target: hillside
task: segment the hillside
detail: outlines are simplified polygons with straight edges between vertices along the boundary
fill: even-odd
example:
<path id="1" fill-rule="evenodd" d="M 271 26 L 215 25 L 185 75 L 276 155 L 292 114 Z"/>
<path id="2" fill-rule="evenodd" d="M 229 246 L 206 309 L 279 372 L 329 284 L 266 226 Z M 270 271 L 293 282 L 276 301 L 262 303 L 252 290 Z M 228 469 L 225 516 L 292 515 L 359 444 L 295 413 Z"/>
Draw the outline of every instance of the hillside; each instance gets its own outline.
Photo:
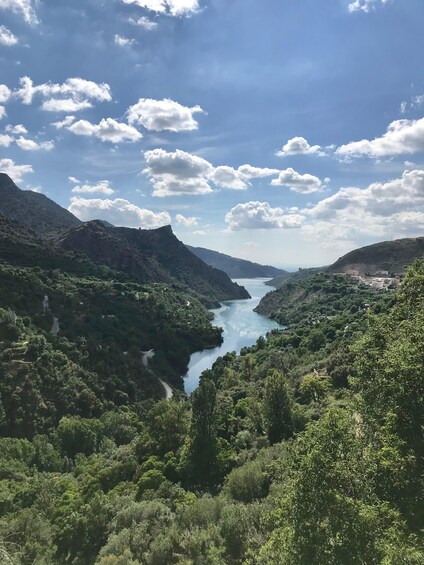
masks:
<path id="1" fill-rule="evenodd" d="M 123 272 L 141 282 L 156 282 L 171 283 L 177 281 L 186 285 L 204 297 L 205 303 L 209 306 L 217 306 L 220 301 L 228 299 L 250 298 L 248 292 L 242 287 L 232 282 L 225 273 L 209 266 L 190 252 L 174 235 L 170 226 L 149 230 L 125 228 L 108 228 L 98 221 L 85 223 L 71 230 L 55 242 L 61 249 L 84 255 L 95 262 Z"/>
<path id="2" fill-rule="evenodd" d="M 374 273 L 381 271 L 386 271 L 390 273 L 403 273 L 410 264 L 416 259 L 420 259 L 424 257 L 424 237 L 407 238 L 391 241 L 387 241 L 360 248 L 348 253 L 340 258 L 327 269 L 331 272 L 345 272 L 349 270 L 356 270 L 361 274 Z"/>
<path id="3" fill-rule="evenodd" d="M 189 250 L 206 263 L 214 268 L 222 270 L 232 279 L 237 278 L 275 277 L 279 275 L 284 275 L 286 271 L 268 265 L 264 266 L 253 262 L 237 258 L 215 251 L 199 247 L 186 246 Z"/>
<path id="4" fill-rule="evenodd" d="M 4 173 L 0 173 L 0 213 L 11 220 L 18 222 L 22 226 L 31 230 L 40 235 L 46 235 L 63 231 L 79 225 L 81 221 L 69 212 L 44 195 L 31 191 L 25 191 L 18 188 L 8 175 Z"/>
<path id="5" fill-rule="evenodd" d="M 232 282 L 225 273 L 209 266 L 193 254 L 175 237 L 170 226 L 152 230 L 117 228 L 101 220 L 83 223 L 69 212 L 42 194 L 20 190 L 6 174 L 0 174 L 0 251 L 6 257 L 25 265 L 47 265 L 61 267 L 64 261 L 73 272 L 77 264 L 103 265 L 143 283 L 183 283 L 193 290 L 208 307 L 218 307 L 221 300 L 250 298 L 248 292 L 242 287 Z"/>

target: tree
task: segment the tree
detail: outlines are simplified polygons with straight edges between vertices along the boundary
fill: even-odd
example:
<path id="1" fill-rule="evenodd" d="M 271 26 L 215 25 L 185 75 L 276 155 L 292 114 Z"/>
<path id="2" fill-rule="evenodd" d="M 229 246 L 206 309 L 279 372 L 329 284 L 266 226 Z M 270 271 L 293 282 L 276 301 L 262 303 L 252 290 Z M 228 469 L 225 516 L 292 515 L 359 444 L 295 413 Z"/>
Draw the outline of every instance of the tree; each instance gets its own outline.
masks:
<path id="1" fill-rule="evenodd" d="M 263 413 L 265 424 L 270 442 L 275 443 L 290 437 L 293 430 L 292 403 L 285 378 L 278 370 L 271 369 L 268 373 L 265 383 L 265 389 L 263 403 Z"/>
<path id="2" fill-rule="evenodd" d="M 215 484 L 219 475 L 218 464 L 216 426 L 215 417 L 216 389 L 214 383 L 208 379 L 202 379 L 200 385 L 194 392 L 192 396 L 192 420 L 189 435 L 182 456 L 183 461 L 182 466 L 187 476 L 182 478 L 188 480 L 188 483 L 194 486 L 199 485 L 203 487 Z"/>

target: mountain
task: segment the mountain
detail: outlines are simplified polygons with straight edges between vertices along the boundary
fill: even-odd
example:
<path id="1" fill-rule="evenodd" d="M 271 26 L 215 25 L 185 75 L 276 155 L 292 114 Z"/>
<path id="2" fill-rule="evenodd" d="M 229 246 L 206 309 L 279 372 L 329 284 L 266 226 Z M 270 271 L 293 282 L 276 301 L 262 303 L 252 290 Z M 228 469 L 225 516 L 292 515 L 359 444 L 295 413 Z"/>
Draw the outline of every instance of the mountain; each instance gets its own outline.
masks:
<path id="1" fill-rule="evenodd" d="M 71 230 L 57 240 L 56 244 L 64 250 L 84 255 L 95 262 L 125 273 L 140 282 L 155 282 L 172 283 L 177 281 L 186 285 L 204 297 L 208 306 L 216 306 L 221 300 L 249 298 L 247 291 L 242 287 L 232 282 L 225 273 L 206 264 L 187 249 L 185 245 L 176 238 L 170 226 L 149 230 L 125 228 L 109 228 L 99 221 L 91 221 L 83 224 Z"/>
<path id="2" fill-rule="evenodd" d="M 419 237 L 415 238 L 405 238 L 392 241 L 386 241 L 359 248 L 348 253 L 341 257 L 331 265 L 315 268 L 300 269 L 296 272 L 292 273 L 288 273 L 275 277 L 265 284 L 278 288 L 283 285 L 288 281 L 297 282 L 308 279 L 316 274 L 321 272 L 338 273 L 342 273 L 350 271 L 357 271 L 360 275 L 373 274 L 386 271 L 390 274 L 402 274 L 415 260 L 424 258 L 424 237 Z"/>
<path id="3" fill-rule="evenodd" d="M 319 267 L 317 268 L 299 268 L 299 270 L 295 272 L 287 272 L 284 274 L 275 277 L 270 280 L 265 282 L 266 285 L 271 287 L 278 288 L 288 281 L 298 281 L 310 278 L 312 276 L 315 274 L 326 270 L 327 267 Z"/>
<path id="4" fill-rule="evenodd" d="M 18 188 L 9 176 L 4 173 L 0 173 L 0 213 L 11 220 L 18 222 L 22 226 L 31 230 L 40 235 L 48 235 L 52 233 L 62 232 L 68 229 L 78 226 L 82 222 L 68 211 L 44 195 L 31 191 L 24 191 Z"/>
<path id="5" fill-rule="evenodd" d="M 267 265 L 265 266 L 249 261 L 237 258 L 215 251 L 199 247 L 186 246 L 189 250 L 209 265 L 225 272 L 231 278 L 239 278 L 274 277 L 288 273 L 286 271 Z"/>
<path id="6" fill-rule="evenodd" d="M 355 270 L 362 274 L 370 273 L 372 274 L 381 271 L 386 271 L 390 273 L 402 273 L 413 261 L 424 257 L 424 237 L 418 237 L 416 238 L 407 238 L 383 242 L 360 248 L 350 252 L 340 258 L 327 269 L 331 272 L 345 272 L 351 270 Z"/>
<path id="7" fill-rule="evenodd" d="M 152 230 L 117 228 L 107 222 L 100 220 L 83 223 L 69 212 L 42 194 L 20 190 L 6 174 L 0 174 L 0 253 L 16 261 L 20 258 L 21 264 L 34 266 L 47 263 L 59 266 L 66 260 L 70 269 L 80 268 L 87 260 L 113 269 L 143 283 L 182 283 L 197 293 L 207 307 L 217 307 L 220 301 L 232 299 L 242 299 L 251 297 L 244 288 L 232 282 L 225 273 L 209 266 L 193 254 L 174 235 L 170 226 Z M 73 257 L 77 257 L 77 263 L 71 261 Z"/>

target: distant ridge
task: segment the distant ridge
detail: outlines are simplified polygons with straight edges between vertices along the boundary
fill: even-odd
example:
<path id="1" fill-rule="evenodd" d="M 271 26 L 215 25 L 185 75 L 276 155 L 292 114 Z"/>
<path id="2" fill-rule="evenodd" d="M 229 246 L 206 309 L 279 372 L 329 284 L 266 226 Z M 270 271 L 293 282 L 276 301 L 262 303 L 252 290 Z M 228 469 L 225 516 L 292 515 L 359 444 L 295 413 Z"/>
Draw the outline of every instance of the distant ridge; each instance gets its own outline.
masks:
<path id="1" fill-rule="evenodd" d="M 81 224 L 81 221 L 67 210 L 63 208 L 45 195 L 31 191 L 24 191 L 18 188 L 11 178 L 6 173 L 0 173 L 0 213 L 9 219 L 17 222 L 26 229 L 30 229 L 39 235 L 48 235 L 68 230 Z"/>
<path id="2" fill-rule="evenodd" d="M 280 287 L 288 281 L 292 281 L 297 282 L 308 278 L 320 272 L 339 273 L 356 272 L 360 275 L 373 274 L 385 272 L 392 274 L 402 274 L 415 260 L 424 258 L 424 237 L 418 237 L 414 238 L 406 238 L 390 241 L 386 241 L 359 248 L 347 253 L 341 257 L 331 265 L 317 268 L 301 269 L 296 272 L 278 276 L 267 282 L 268 286 Z"/>
<path id="3" fill-rule="evenodd" d="M 273 277 L 287 273 L 287 271 L 273 267 L 274 266 L 263 265 L 246 260 L 233 257 L 219 252 L 204 248 L 185 245 L 189 250 L 209 265 L 225 272 L 231 278 L 245 278 L 268 277 Z"/>
<path id="4" fill-rule="evenodd" d="M 407 238 L 391 241 L 387 241 L 363 247 L 350 252 L 340 258 L 327 269 L 332 272 L 358 271 L 360 274 L 375 273 L 379 271 L 386 271 L 390 273 L 402 273 L 414 260 L 424 258 L 424 237 L 418 237 L 416 238 Z"/>

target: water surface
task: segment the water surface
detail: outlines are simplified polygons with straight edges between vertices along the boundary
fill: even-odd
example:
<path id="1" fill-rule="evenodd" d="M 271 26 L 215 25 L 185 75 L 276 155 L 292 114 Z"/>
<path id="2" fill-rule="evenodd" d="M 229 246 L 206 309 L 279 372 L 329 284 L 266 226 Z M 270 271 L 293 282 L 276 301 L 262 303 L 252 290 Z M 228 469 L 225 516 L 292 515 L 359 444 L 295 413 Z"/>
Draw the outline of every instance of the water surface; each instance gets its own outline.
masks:
<path id="1" fill-rule="evenodd" d="M 252 297 L 251 299 L 226 301 L 222 303 L 222 307 L 211 311 L 215 315 L 213 325 L 223 327 L 223 344 L 218 347 L 197 352 L 191 355 L 188 371 L 185 377 L 185 392 L 190 393 L 197 388 L 200 376 L 203 371 L 212 367 L 217 358 L 231 351 L 238 353 L 244 347 L 254 345 L 260 336 L 264 336 L 271 330 L 280 327 L 277 323 L 253 311 L 263 296 L 274 289 L 265 285 L 266 278 L 256 278 L 254 279 L 233 279 L 239 284 L 245 287 Z"/>

